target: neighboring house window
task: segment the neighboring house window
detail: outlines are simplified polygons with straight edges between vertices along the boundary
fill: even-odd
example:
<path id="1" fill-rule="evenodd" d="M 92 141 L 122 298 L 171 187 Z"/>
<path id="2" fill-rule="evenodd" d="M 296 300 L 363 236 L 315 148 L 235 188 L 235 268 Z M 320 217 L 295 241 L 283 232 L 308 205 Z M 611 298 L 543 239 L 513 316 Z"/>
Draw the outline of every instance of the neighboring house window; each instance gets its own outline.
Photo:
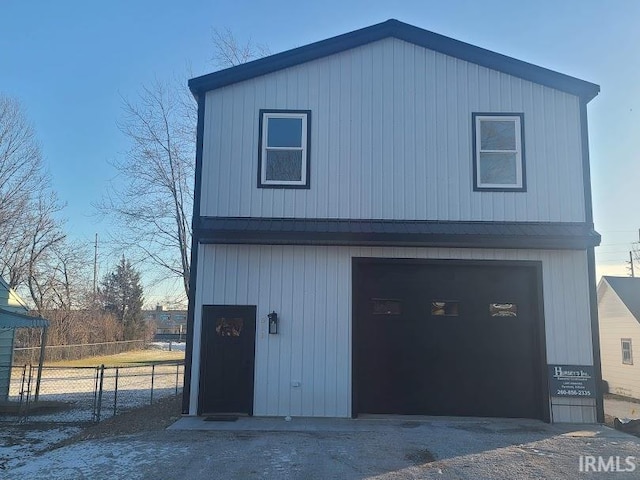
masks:
<path id="1" fill-rule="evenodd" d="M 526 191 L 525 178 L 524 139 L 524 121 L 523 114 L 503 113 L 473 113 L 473 156 L 474 190 L 479 191 L 487 190 L 500 191 Z"/>
<path id="2" fill-rule="evenodd" d="M 309 166 L 309 146 L 311 111 L 260 110 L 258 180 L 258 188 L 309 188 L 310 171 Z"/>
<path id="3" fill-rule="evenodd" d="M 631 339 L 621 339 L 622 351 L 622 363 L 632 365 L 633 363 L 632 350 L 632 346 Z"/>

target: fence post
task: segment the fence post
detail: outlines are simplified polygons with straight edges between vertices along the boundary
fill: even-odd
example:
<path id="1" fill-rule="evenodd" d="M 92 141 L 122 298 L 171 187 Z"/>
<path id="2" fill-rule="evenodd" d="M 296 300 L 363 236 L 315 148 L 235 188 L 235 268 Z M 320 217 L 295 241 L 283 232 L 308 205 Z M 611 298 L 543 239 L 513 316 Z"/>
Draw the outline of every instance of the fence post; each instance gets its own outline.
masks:
<path id="1" fill-rule="evenodd" d="M 20 404 L 22 404 L 24 394 L 24 390 L 26 378 L 27 365 L 25 364 L 23 367 L 23 369 L 21 383 L 19 394 L 20 396 Z"/>
<path id="2" fill-rule="evenodd" d="M 99 368 L 100 372 L 99 388 L 98 393 L 97 411 L 96 422 L 100 422 L 101 408 L 102 399 L 103 387 L 104 371 L 105 367 L 103 363 Z"/>
<path id="3" fill-rule="evenodd" d="M 119 367 L 116 367 L 115 376 L 114 398 L 113 413 L 114 418 L 116 416 L 117 408 L 117 403 L 118 387 L 119 371 Z"/>
<path id="4" fill-rule="evenodd" d="M 151 384 L 151 395 L 150 404 L 154 403 L 153 402 L 154 384 L 154 380 L 155 364 L 152 365 Z"/>
<path id="5" fill-rule="evenodd" d="M 40 385 L 42 377 L 42 372 L 45 355 L 46 351 L 45 350 L 47 339 L 48 327 L 44 327 L 41 333 L 40 355 L 38 363 L 37 377 L 35 391 L 35 396 L 34 400 L 37 402 L 39 398 Z"/>
<path id="6" fill-rule="evenodd" d="M 175 391 L 175 395 L 179 394 L 178 393 L 179 372 L 180 363 L 176 364 L 176 376 Z"/>
<path id="7" fill-rule="evenodd" d="M 94 397 L 93 401 L 92 420 L 96 422 L 97 408 L 97 395 L 98 385 L 99 371 L 99 367 L 96 367 L 94 383 Z"/>
<path id="8" fill-rule="evenodd" d="M 30 403 L 31 386 L 33 374 L 32 364 L 29 364 L 26 396 L 26 401 L 24 405 L 23 416 L 21 420 L 22 422 L 26 422 L 29 413 Z"/>
<path id="9" fill-rule="evenodd" d="M 23 367 L 20 390 L 19 393 L 20 397 L 19 406 L 19 422 L 22 421 L 21 419 L 24 412 L 25 404 L 24 405 L 25 400 L 24 396 L 25 392 L 25 387 L 27 372 L 27 367 L 26 363 Z"/>

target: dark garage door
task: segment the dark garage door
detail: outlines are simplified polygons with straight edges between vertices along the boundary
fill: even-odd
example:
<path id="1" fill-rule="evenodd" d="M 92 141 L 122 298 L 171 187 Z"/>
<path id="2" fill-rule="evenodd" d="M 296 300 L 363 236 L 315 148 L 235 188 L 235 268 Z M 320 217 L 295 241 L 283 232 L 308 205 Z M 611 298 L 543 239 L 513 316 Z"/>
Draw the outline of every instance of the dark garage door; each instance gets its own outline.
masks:
<path id="1" fill-rule="evenodd" d="M 546 419 L 543 397 L 540 339 L 543 327 L 538 310 L 538 275 L 535 267 L 518 264 L 500 264 L 496 262 L 426 263 L 360 260 L 354 260 L 354 413 L 376 413 L 511 417 Z"/>

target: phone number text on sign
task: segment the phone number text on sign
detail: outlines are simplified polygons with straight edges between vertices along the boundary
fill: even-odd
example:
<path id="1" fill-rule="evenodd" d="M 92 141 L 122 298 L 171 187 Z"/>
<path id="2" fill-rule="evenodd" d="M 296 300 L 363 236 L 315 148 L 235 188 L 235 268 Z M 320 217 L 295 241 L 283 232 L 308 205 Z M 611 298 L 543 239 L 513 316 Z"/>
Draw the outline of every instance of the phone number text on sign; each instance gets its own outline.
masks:
<path id="1" fill-rule="evenodd" d="M 592 392 L 588 390 L 557 390 L 556 392 L 556 396 L 585 396 L 589 397 L 592 396 Z"/>

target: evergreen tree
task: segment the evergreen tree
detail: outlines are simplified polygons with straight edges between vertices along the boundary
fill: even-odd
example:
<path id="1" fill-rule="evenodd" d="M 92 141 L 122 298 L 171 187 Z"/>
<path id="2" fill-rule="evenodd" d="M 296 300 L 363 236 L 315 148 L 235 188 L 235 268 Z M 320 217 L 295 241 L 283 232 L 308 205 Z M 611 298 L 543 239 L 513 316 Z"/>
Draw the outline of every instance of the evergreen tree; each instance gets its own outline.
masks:
<path id="1" fill-rule="evenodd" d="M 145 330 L 144 319 L 142 314 L 143 298 L 143 291 L 140 281 L 140 275 L 124 257 L 114 271 L 109 273 L 103 278 L 101 288 L 101 296 L 104 308 L 108 312 L 113 314 L 122 325 L 123 333 L 123 340 L 143 339 Z"/>

